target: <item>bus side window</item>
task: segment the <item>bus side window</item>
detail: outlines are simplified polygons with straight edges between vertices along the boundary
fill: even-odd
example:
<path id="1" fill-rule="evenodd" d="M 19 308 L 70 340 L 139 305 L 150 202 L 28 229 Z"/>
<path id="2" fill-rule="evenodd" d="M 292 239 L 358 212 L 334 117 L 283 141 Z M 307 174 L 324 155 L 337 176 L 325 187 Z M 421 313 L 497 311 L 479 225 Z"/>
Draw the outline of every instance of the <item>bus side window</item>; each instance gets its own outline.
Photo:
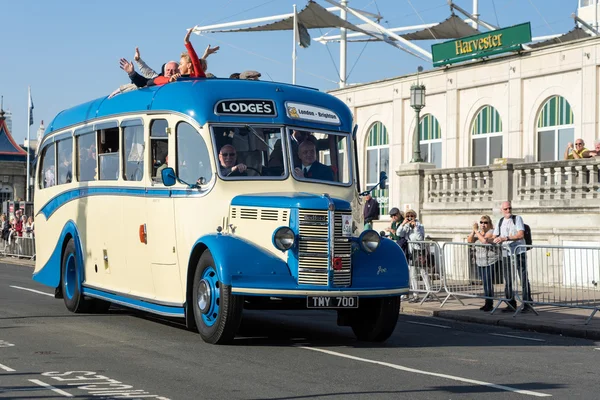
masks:
<path id="1" fill-rule="evenodd" d="M 85 134 L 78 136 L 77 140 L 78 162 L 78 181 L 83 182 L 96 180 L 97 162 L 95 132 L 93 133 Z"/>
<path id="2" fill-rule="evenodd" d="M 144 131 L 142 125 L 136 125 L 134 126 L 127 126 L 123 128 L 124 142 L 124 180 L 133 181 L 142 181 L 144 174 L 144 149 L 145 145 L 144 140 Z"/>
<path id="3" fill-rule="evenodd" d="M 110 128 L 108 129 L 103 129 L 98 132 L 98 148 L 99 170 L 99 180 L 118 180 L 119 170 L 119 128 Z"/>
<path id="4" fill-rule="evenodd" d="M 177 167 L 177 175 L 184 181 L 191 184 L 197 183 L 202 184 L 209 182 L 212 178 L 212 171 L 210 163 L 210 158 L 208 149 L 204 140 L 196 129 L 187 122 L 178 122 L 176 129 Z"/>
<path id="5" fill-rule="evenodd" d="M 152 121 L 150 125 L 150 129 L 151 173 L 151 177 L 154 183 L 162 183 L 162 179 L 158 175 L 158 171 L 161 166 L 167 166 L 168 146 L 168 139 L 167 134 L 168 122 L 164 119 L 158 119 Z"/>
<path id="6" fill-rule="evenodd" d="M 72 167 L 73 157 L 73 141 L 72 137 L 67 139 L 61 140 L 57 143 L 58 163 L 57 169 L 58 173 L 56 179 L 58 184 L 62 184 L 71 183 L 73 175 Z"/>
<path id="7" fill-rule="evenodd" d="M 56 184 L 55 175 L 55 145 L 56 144 L 52 143 L 45 148 L 42 155 L 41 160 L 41 164 L 39 180 L 39 187 L 44 188 L 53 186 Z"/>

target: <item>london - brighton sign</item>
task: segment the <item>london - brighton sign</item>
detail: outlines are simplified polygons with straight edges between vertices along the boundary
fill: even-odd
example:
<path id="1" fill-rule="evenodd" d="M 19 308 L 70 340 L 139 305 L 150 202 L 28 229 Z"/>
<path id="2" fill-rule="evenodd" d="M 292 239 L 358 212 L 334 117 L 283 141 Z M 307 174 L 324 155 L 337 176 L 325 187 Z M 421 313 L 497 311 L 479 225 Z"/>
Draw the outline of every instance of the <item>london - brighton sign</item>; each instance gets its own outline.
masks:
<path id="1" fill-rule="evenodd" d="M 432 45 L 433 66 L 436 67 L 473 59 L 486 57 L 492 55 L 506 52 L 517 51 L 522 49 L 521 45 L 532 40 L 530 22 L 525 23 L 480 34 L 437 44 Z"/>

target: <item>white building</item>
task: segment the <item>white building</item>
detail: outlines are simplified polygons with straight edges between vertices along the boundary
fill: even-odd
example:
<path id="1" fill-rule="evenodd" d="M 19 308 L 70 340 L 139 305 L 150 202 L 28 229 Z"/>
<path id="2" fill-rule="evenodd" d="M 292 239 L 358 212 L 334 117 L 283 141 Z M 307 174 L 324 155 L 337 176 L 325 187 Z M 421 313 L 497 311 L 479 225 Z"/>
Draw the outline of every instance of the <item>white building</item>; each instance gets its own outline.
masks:
<path id="1" fill-rule="evenodd" d="M 600 38 L 592 37 L 482 60 L 435 69 L 421 73 L 418 78 L 427 88 L 426 107 L 421 111 L 420 132 L 422 157 L 441 171 L 422 170 L 420 187 L 405 187 L 406 172 L 399 171 L 412 159 L 412 140 L 415 127 L 415 111 L 409 106 L 410 87 L 418 80 L 415 74 L 335 90 L 330 93 L 342 100 L 352 109 L 358 129 L 359 156 L 363 188 L 375 184 L 380 170 L 385 170 L 390 177 L 389 189 L 376 193 L 383 204 L 382 215 L 392 206 L 411 207 L 420 210 L 426 225 L 439 227 L 438 234 L 448 239 L 461 237 L 460 229 L 453 233 L 448 230 L 458 224 L 469 225 L 459 221 L 478 217 L 478 213 L 498 212 L 499 200 L 511 198 L 521 213 L 556 212 L 556 207 L 566 207 L 571 198 L 582 200 L 581 204 L 569 203 L 575 207 L 584 207 L 587 219 L 583 225 L 596 226 L 600 223 L 600 193 L 596 193 L 599 161 L 583 167 L 594 179 L 585 182 L 593 192 L 566 193 L 564 186 L 571 182 L 554 180 L 553 173 L 566 166 L 552 166 L 540 162 L 562 160 L 568 142 L 583 137 L 587 148 L 593 148 L 595 140 L 599 138 L 600 108 Z M 504 163 L 533 163 L 530 169 L 515 166 L 520 172 L 508 181 L 505 195 L 496 198 L 491 174 L 486 176 L 480 166 L 487 166 L 499 158 Z M 559 195 L 532 191 L 530 187 L 537 182 L 538 186 L 553 183 Z M 468 194 L 476 185 L 488 187 L 477 200 Z M 447 191 L 445 201 L 436 197 L 440 188 Z M 485 175 L 475 184 L 473 170 Z M 554 225 L 547 223 L 549 239 Z M 461 182 L 460 174 L 470 174 Z M 451 209 L 454 217 L 443 214 Z"/>

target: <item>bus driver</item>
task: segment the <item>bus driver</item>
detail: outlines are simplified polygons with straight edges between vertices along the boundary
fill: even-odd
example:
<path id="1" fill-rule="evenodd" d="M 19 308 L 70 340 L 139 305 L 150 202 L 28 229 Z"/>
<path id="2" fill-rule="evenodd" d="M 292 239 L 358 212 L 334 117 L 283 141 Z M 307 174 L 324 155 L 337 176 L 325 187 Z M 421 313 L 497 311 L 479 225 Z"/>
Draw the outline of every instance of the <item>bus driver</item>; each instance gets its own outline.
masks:
<path id="1" fill-rule="evenodd" d="M 219 159 L 222 176 L 245 176 L 247 175 L 246 171 L 247 167 L 246 165 L 242 163 L 236 164 L 236 156 L 237 158 L 236 150 L 233 145 L 227 144 L 220 148 L 219 155 Z"/>

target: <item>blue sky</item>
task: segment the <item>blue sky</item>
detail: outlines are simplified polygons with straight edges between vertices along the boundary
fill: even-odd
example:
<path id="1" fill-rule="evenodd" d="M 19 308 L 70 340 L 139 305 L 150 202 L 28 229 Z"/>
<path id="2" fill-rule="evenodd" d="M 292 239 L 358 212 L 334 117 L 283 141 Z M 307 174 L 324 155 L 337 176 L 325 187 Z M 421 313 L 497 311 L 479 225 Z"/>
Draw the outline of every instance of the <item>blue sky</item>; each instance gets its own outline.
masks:
<path id="1" fill-rule="evenodd" d="M 120 85 L 128 82 L 127 76 L 119 67 L 119 57 L 133 58 L 135 46 L 139 47 L 144 60 L 156 69 L 169 59 L 177 60 L 184 49 L 183 38 L 187 28 L 291 12 L 294 3 L 302 10 L 307 0 L 231 0 L 195 1 L 181 7 L 160 0 L 128 1 L 38 0 L 20 1 L 0 0 L 2 57 L 0 63 L 0 94 L 4 96 L 4 108 L 13 112 L 13 135 L 20 144 L 25 139 L 27 124 L 27 85 L 31 86 L 35 109 L 32 136 L 43 119 L 47 125 L 57 113 L 66 108 L 110 93 Z M 264 80 L 291 82 L 291 32 L 224 33 L 202 36 L 192 35 L 191 41 L 200 55 L 208 44 L 221 46 L 221 50 L 209 59 L 209 71 L 220 77 L 250 69 L 260 71 Z M 577 10 L 577 0 L 479 0 L 481 18 L 491 23 L 508 26 L 530 20 L 534 36 L 566 32 L 575 25 L 569 15 Z M 348 48 L 349 83 L 362 83 L 411 73 L 421 64 L 428 70 L 432 66 L 384 43 L 349 43 Z M 373 12 L 379 11 L 384 17 L 382 24 L 387 28 L 441 21 L 451 15 L 446 0 L 349 0 L 349 6 Z M 298 48 L 297 84 L 328 90 L 337 87 L 340 47 L 336 44 L 323 45 L 313 41 L 308 49 Z M 472 9 L 472 0 L 455 0 L 456 4 L 468 10 Z M 316 29 L 310 32 L 313 38 L 329 31 Z M 324 0 L 317 0 L 324 7 L 330 6 Z M 432 42 L 421 44 L 428 51 Z"/>

